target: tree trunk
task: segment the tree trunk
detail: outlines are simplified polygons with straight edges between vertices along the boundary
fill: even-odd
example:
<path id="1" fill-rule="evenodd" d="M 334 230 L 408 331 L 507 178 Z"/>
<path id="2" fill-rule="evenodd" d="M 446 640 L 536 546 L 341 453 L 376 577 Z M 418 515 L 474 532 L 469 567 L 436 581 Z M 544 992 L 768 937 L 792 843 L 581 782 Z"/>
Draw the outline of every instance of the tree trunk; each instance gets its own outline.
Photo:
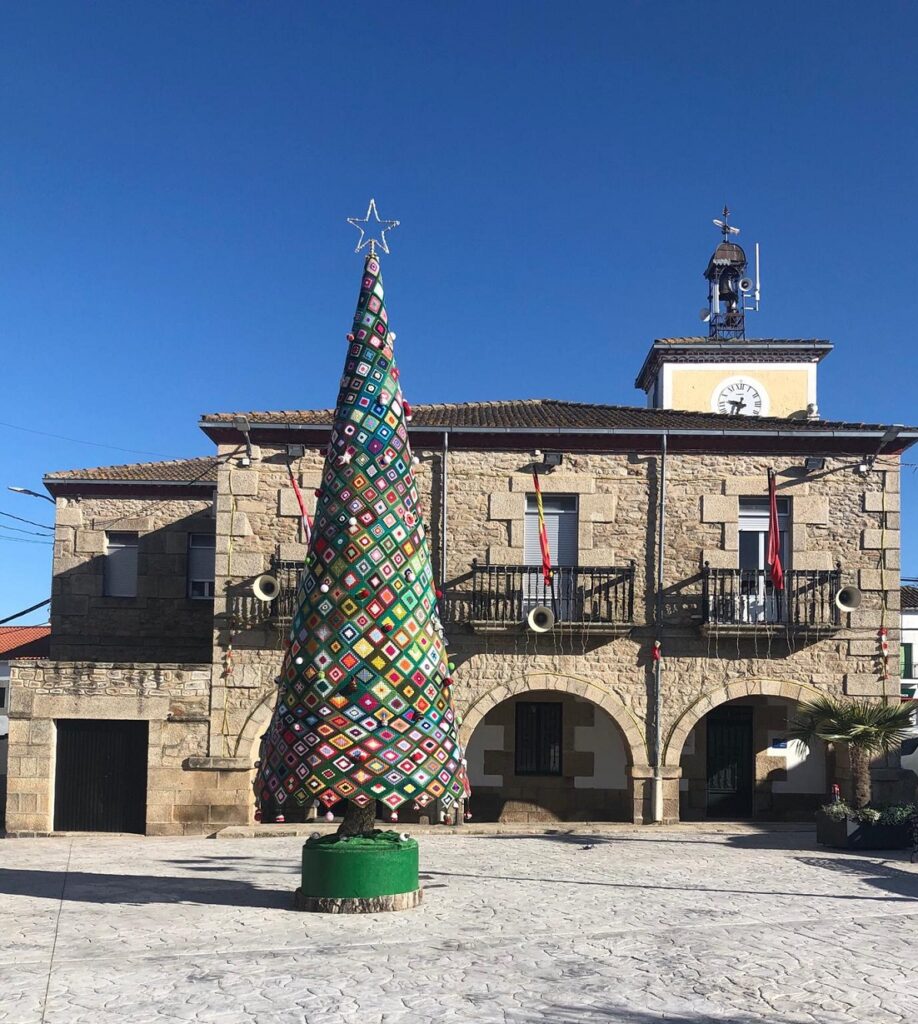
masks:
<path id="1" fill-rule="evenodd" d="M 337 831 L 337 836 L 348 836 L 359 835 L 372 832 L 375 824 L 375 801 L 370 801 L 366 806 L 361 807 L 352 801 L 348 801 L 345 815 Z"/>
<path id="2" fill-rule="evenodd" d="M 853 805 L 855 809 L 863 808 L 870 802 L 872 791 L 870 773 L 870 755 L 868 751 L 861 747 L 849 743 L 848 752 L 852 779 Z"/>

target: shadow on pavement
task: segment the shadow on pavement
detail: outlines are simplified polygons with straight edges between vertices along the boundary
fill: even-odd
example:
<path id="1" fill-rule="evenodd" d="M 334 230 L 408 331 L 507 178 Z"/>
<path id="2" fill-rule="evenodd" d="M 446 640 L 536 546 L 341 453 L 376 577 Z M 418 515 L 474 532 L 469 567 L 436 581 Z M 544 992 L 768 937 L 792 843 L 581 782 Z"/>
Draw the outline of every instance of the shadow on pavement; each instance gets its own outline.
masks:
<path id="1" fill-rule="evenodd" d="M 733 1014 L 724 1015 L 719 1011 L 715 1017 L 706 1013 L 674 1013 L 670 1011 L 653 1012 L 637 1010 L 631 1007 L 601 1006 L 578 1006 L 552 1005 L 532 1013 L 507 1013 L 507 1024 L 598 1024 L 602 1022 L 619 1022 L 623 1024 L 658 1024 L 663 1021 L 673 1024 L 709 1024 L 715 1020 L 718 1024 L 761 1024 L 764 1017 L 759 1015 Z"/>
<path id="2" fill-rule="evenodd" d="M 438 871 L 427 869 L 425 873 L 426 877 L 475 879 L 487 881 L 529 882 L 551 885 L 579 886 L 652 891 L 694 892 L 712 894 L 727 894 L 749 896 L 781 896 L 817 900 L 862 901 L 873 902 L 877 901 L 888 902 L 910 901 L 918 896 L 918 876 L 909 876 L 913 881 L 910 889 L 904 889 L 902 895 L 883 896 L 879 895 L 854 895 L 847 893 L 814 893 L 801 891 L 759 890 L 748 887 L 737 889 L 712 886 L 669 885 L 634 882 L 621 882 L 601 880 L 550 878 L 523 875 L 505 876 L 491 873 L 483 874 Z M 584 856 L 589 856 L 589 852 L 585 849 Z M 871 885 L 870 879 L 864 881 Z"/>
<path id="3" fill-rule="evenodd" d="M 83 903 L 140 905 L 145 904 L 195 904 L 221 906 L 237 906 L 272 909 L 291 909 L 295 885 L 291 884 L 289 890 L 264 889 L 245 881 L 220 878 L 132 875 L 123 875 L 74 871 L 66 872 L 0 868 L 0 894 L 32 897 Z"/>

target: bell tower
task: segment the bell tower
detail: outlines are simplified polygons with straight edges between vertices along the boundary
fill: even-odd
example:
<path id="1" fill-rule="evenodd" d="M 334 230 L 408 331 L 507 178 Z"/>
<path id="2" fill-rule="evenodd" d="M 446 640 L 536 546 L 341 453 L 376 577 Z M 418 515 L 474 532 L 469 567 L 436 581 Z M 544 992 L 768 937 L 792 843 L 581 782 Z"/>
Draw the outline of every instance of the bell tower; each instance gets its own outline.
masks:
<path id="1" fill-rule="evenodd" d="M 647 393 L 649 407 L 731 415 L 818 418 L 816 391 L 816 366 L 832 349 L 830 342 L 812 339 L 746 339 L 746 314 L 760 309 L 759 244 L 755 244 L 754 271 L 750 276 L 746 251 L 734 240 L 740 230 L 729 222 L 729 209 L 725 206 L 721 217 L 713 221 L 722 235 L 703 273 L 708 285 L 708 302 L 699 315 L 707 327 L 707 336 L 671 337 L 655 339 L 634 384 Z"/>
<path id="2" fill-rule="evenodd" d="M 721 229 L 723 237 L 710 258 L 704 275 L 708 282 L 708 307 L 701 312 L 702 321 L 708 323 L 708 335 L 710 339 L 729 338 L 745 338 L 745 312 L 758 310 L 759 292 L 758 243 L 755 248 L 756 261 L 755 280 L 747 276 L 747 259 L 743 247 L 730 239 L 739 234 L 739 228 L 729 224 L 729 209 L 725 204 L 721 219 L 716 219 L 712 222 Z"/>

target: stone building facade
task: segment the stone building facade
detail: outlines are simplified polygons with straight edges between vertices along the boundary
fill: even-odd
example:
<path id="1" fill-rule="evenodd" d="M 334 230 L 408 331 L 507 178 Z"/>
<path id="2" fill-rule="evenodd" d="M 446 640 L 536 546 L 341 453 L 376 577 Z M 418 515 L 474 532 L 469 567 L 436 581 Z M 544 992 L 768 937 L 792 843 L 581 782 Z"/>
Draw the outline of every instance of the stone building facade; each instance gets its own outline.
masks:
<path id="1" fill-rule="evenodd" d="M 834 780 L 845 781 L 845 765 L 829 750 L 796 751 L 784 735 L 793 703 L 821 693 L 898 700 L 899 456 L 918 436 L 915 431 L 808 419 L 784 420 L 544 401 L 417 406 L 411 428 L 417 475 L 442 602 L 473 789 L 470 809 L 475 817 L 508 820 L 672 820 L 710 815 L 792 818 L 810 813 Z M 311 512 L 331 424 L 329 411 L 205 415 L 200 425 L 215 447 L 213 458 L 50 474 L 45 482 L 57 502 L 51 661 L 17 666 L 11 715 L 8 829 L 15 833 L 49 832 L 78 826 L 70 811 L 83 801 L 77 725 L 118 731 L 107 723 L 142 723 L 132 742 L 143 749 L 124 770 L 136 792 L 131 819 L 149 834 L 205 833 L 253 820 L 252 768 L 273 704 L 292 586 L 306 550 L 300 509 L 289 478 L 296 478 Z M 756 570 L 739 571 L 748 553 L 769 470 L 775 470 L 786 538 L 787 592 L 777 597 Z M 547 503 L 565 511 L 574 554 L 556 568 L 557 591 L 541 590 L 527 540 L 535 464 Z M 136 534 L 135 596 L 107 594 L 107 560 L 130 545 Z M 189 569 L 208 534 L 213 537 L 213 596 L 192 593 Z M 876 796 L 894 796 L 906 781 L 894 765 L 876 765 Z M 269 606 L 253 597 L 252 581 L 268 571 L 281 581 L 281 596 Z M 542 633 L 525 625 L 529 611 L 539 604 L 550 606 L 556 623 Z M 834 597 L 842 584 L 860 588 L 860 607 L 842 613 Z M 889 628 L 889 659 L 880 658 L 879 629 Z"/>

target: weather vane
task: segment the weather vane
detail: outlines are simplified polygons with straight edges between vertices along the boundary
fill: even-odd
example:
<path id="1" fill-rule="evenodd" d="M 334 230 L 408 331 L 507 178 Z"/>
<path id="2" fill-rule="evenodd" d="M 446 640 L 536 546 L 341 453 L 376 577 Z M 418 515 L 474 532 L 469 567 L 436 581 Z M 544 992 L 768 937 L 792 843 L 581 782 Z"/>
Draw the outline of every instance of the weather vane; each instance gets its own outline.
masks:
<path id="1" fill-rule="evenodd" d="M 723 236 L 723 240 L 726 241 L 729 235 L 736 235 L 740 233 L 740 228 L 730 225 L 728 220 L 730 211 L 725 203 L 722 215 L 723 219 L 713 219 L 714 225 L 721 229 Z"/>
<path id="2" fill-rule="evenodd" d="M 379 217 L 376 206 L 375 199 L 371 198 L 365 218 L 348 218 L 348 223 L 360 229 L 360 239 L 354 251 L 358 253 L 369 244 L 370 254 L 375 256 L 377 244 L 381 247 L 382 251 L 389 255 L 389 250 L 386 238 L 386 232 L 399 226 L 399 220 L 383 220 Z M 379 238 L 374 237 L 377 228 L 379 232 Z M 369 237 L 365 238 L 369 233 Z"/>

